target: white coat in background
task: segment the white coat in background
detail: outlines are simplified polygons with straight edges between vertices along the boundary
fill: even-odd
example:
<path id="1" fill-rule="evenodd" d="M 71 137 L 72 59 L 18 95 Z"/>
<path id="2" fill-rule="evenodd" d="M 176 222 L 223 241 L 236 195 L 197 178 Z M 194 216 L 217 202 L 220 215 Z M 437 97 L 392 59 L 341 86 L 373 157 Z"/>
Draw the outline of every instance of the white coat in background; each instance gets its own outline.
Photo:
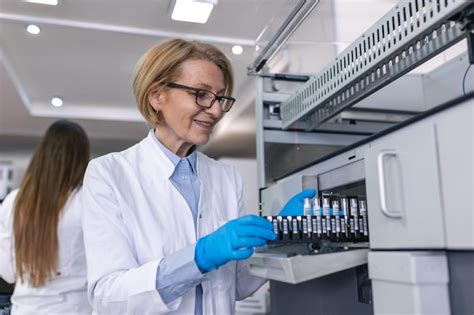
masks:
<path id="1" fill-rule="evenodd" d="M 72 193 L 62 211 L 58 225 L 59 256 L 58 272 L 54 279 L 48 280 L 44 286 L 37 288 L 30 287 L 27 281 L 23 282 L 17 282 L 11 299 L 13 306 L 11 315 L 66 314 L 91 314 L 91 308 L 87 299 L 86 265 L 81 224 L 81 190 Z M 13 232 L 12 228 L 14 205 L 18 189 L 8 195 L 0 208 L 0 277 L 11 284 L 17 281 L 15 270 L 15 260 L 12 236 Z"/>
<path id="2" fill-rule="evenodd" d="M 191 211 L 185 200 L 169 179 L 174 169 L 173 165 L 154 141 L 151 134 L 136 145 L 120 153 L 113 153 L 91 161 L 85 174 L 83 203 L 84 213 L 83 221 L 89 283 L 88 287 L 89 297 L 95 313 L 104 314 L 159 314 L 171 312 L 178 314 L 194 314 L 195 298 L 195 288 L 166 306 L 156 289 L 156 273 L 161 260 L 168 255 L 193 244 L 201 237 L 214 231 L 225 222 L 244 214 L 241 178 L 234 168 L 209 158 L 201 153 L 197 153 L 197 171 L 200 182 L 200 195 L 198 209 L 197 238 L 195 232 Z M 250 276 L 243 263 L 230 262 L 217 270 L 209 272 L 203 282 L 203 314 L 225 315 L 234 313 L 235 301 L 248 297 L 267 280 Z"/>

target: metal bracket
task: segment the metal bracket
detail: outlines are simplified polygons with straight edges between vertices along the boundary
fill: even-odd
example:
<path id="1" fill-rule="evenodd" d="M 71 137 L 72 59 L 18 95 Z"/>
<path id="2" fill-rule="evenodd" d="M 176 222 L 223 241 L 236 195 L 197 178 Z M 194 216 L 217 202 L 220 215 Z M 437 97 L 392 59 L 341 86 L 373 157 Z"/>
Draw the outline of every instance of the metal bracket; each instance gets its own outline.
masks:
<path id="1" fill-rule="evenodd" d="M 319 4 L 320 0 L 299 0 L 295 7 L 279 29 L 257 57 L 252 65 L 248 67 L 247 75 L 257 75 L 265 65 L 279 50 L 283 46 L 287 40 L 315 7 Z"/>
<path id="2" fill-rule="evenodd" d="M 469 32 L 466 28 L 461 28 L 458 18 L 466 14 L 464 10 L 473 5 L 472 0 L 405 0 L 389 12 L 357 40 L 339 55 L 333 62 L 306 83 L 301 90 L 281 105 L 282 127 L 287 130 L 297 123 L 304 123 L 308 131 L 315 129 L 344 110 L 405 74 L 430 58 L 466 37 Z"/>

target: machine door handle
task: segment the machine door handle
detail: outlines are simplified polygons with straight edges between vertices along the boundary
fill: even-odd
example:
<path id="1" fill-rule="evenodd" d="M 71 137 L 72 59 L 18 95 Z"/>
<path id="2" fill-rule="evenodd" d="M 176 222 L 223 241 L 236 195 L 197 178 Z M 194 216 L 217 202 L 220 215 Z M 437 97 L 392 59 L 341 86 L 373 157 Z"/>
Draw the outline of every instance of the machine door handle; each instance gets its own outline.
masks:
<path id="1" fill-rule="evenodd" d="M 402 218 L 402 213 L 398 211 L 389 211 L 386 200 L 385 178 L 384 173 L 384 158 L 387 156 L 392 156 L 396 157 L 397 155 L 394 150 L 386 150 L 379 153 L 377 157 L 378 178 L 379 184 L 380 206 L 382 213 L 386 216 L 392 218 Z"/>

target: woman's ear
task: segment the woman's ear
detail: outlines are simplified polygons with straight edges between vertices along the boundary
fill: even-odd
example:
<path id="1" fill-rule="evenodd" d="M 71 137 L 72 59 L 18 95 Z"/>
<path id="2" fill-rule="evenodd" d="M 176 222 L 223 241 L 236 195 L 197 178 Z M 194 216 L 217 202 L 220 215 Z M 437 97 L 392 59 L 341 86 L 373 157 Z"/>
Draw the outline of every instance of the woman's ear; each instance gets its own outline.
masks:
<path id="1" fill-rule="evenodd" d="M 148 94 L 148 101 L 155 111 L 156 112 L 160 111 L 163 101 L 163 91 L 158 84 L 156 84 L 152 86 L 151 87 Z"/>

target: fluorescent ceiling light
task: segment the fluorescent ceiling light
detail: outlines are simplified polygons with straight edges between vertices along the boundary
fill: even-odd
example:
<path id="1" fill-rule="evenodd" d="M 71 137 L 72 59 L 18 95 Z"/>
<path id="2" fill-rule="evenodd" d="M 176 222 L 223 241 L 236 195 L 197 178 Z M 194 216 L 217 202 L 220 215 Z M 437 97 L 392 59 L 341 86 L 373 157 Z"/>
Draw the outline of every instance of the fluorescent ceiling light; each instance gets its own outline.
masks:
<path id="1" fill-rule="evenodd" d="M 57 97 L 53 97 L 51 100 L 51 104 L 56 107 L 61 107 L 63 104 L 63 100 L 61 98 Z"/>
<path id="2" fill-rule="evenodd" d="M 26 29 L 28 33 L 35 35 L 39 34 L 41 30 L 40 29 L 37 25 L 29 24 L 31 25 L 28 25 Z"/>
<path id="3" fill-rule="evenodd" d="M 190 22 L 199 23 L 203 24 L 207 22 L 214 5 L 217 4 L 217 0 L 175 0 L 173 11 L 171 17 L 174 20 Z"/>
<path id="4" fill-rule="evenodd" d="M 238 45 L 236 45 L 232 47 L 232 50 L 233 54 L 238 55 L 240 55 L 243 51 L 243 50 L 242 46 Z"/>
<path id="5" fill-rule="evenodd" d="M 58 5 L 58 0 L 23 0 L 23 2 L 35 3 L 49 5 Z"/>

